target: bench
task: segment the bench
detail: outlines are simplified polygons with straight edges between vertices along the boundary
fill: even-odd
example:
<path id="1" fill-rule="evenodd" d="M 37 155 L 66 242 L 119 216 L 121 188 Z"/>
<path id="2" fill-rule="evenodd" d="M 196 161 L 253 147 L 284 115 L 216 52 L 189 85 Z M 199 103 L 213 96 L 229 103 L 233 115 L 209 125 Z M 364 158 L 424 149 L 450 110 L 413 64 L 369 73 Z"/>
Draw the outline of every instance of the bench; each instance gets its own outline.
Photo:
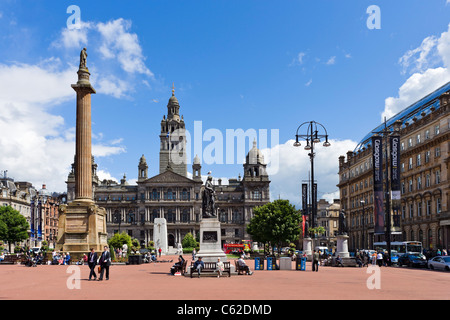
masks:
<path id="1" fill-rule="evenodd" d="M 217 271 L 217 263 L 215 262 L 204 262 L 204 268 L 201 269 L 201 275 L 205 273 L 216 273 Z M 224 268 L 223 273 L 228 273 L 228 277 L 232 276 L 231 275 L 231 273 L 230 262 L 224 262 Z M 191 262 L 190 275 L 191 279 L 193 276 L 193 272 L 195 272 L 194 265 L 195 262 L 193 261 Z"/>

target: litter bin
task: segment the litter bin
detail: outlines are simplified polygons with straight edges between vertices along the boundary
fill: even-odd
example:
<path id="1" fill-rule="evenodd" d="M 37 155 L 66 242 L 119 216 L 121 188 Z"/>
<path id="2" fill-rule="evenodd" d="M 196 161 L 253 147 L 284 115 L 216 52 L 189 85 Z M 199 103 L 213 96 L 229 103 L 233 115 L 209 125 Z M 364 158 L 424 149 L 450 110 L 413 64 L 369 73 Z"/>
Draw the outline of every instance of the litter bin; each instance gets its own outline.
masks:
<path id="1" fill-rule="evenodd" d="M 267 257 L 267 270 L 277 270 L 276 261 L 276 257 Z"/>
<path id="2" fill-rule="evenodd" d="M 280 270 L 291 270 L 292 268 L 292 261 L 290 257 L 281 257 L 280 260 L 280 266 L 279 264 Z"/>
<path id="3" fill-rule="evenodd" d="M 301 271 L 305 271 L 306 269 L 306 264 L 307 258 L 303 257 L 301 259 Z"/>
<path id="4" fill-rule="evenodd" d="M 273 267 L 272 262 L 272 257 L 267 257 L 267 270 L 273 270 L 272 265 Z"/>
<path id="5" fill-rule="evenodd" d="M 255 270 L 264 270 L 264 258 L 256 257 L 255 260 Z"/>

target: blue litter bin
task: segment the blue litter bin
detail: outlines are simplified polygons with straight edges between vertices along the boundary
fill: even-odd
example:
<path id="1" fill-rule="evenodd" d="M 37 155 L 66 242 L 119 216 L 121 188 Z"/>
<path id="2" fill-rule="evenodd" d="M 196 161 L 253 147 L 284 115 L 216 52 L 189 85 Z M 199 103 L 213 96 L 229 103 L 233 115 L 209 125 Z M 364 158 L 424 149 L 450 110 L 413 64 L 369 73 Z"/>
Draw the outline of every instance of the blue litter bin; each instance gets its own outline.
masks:
<path id="1" fill-rule="evenodd" d="M 303 271 L 307 270 L 306 269 L 306 260 L 308 259 L 304 258 L 301 258 L 301 266 L 300 270 Z"/>
<path id="2" fill-rule="evenodd" d="M 255 270 L 261 270 L 260 267 L 261 266 L 260 263 L 261 259 L 258 257 L 256 257 L 255 260 Z"/>
<path id="3" fill-rule="evenodd" d="M 272 257 L 267 257 L 267 270 L 273 270 L 272 266 L 273 268 L 272 261 Z"/>

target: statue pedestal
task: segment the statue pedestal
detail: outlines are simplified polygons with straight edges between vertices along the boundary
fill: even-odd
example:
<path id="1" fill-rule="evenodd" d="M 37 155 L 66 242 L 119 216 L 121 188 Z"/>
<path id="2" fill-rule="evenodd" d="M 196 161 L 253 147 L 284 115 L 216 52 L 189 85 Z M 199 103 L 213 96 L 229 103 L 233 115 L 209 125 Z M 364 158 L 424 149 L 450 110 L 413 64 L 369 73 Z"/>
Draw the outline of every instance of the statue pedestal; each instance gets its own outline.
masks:
<path id="1" fill-rule="evenodd" d="M 350 257 L 348 250 L 348 242 L 349 236 L 345 234 L 343 236 L 342 234 L 337 236 L 337 243 L 336 256 L 339 255 L 343 258 L 347 258 Z"/>
<path id="2" fill-rule="evenodd" d="M 55 249 L 70 253 L 73 262 L 77 260 L 85 253 L 88 254 L 92 248 L 97 252 L 102 252 L 104 246 L 107 246 L 106 215 L 106 210 L 97 206 L 92 200 L 76 200 L 68 205 L 61 205 L 59 209 L 60 213 L 59 219 L 57 244 Z"/>
<path id="3" fill-rule="evenodd" d="M 310 260 L 311 260 L 312 254 L 312 239 L 308 237 L 303 239 L 303 253 L 306 254 L 307 258 Z"/>
<path id="4" fill-rule="evenodd" d="M 168 253 L 168 239 L 167 226 L 167 222 L 165 218 L 155 218 L 154 221 L 153 242 L 154 240 L 156 254 L 160 253 L 159 252 L 159 248 L 161 248 L 161 254 L 165 254 L 164 255 Z"/>
<path id="5" fill-rule="evenodd" d="M 227 261 L 227 257 L 222 249 L 221 240 L 221 232 L 220 223 L 217 218 L 203 218 L 200 223 L 200 248 L 196 256 L 201 256 L 204 262 L 217 262 L 217 258 L 221 257 L 220 258 L 222 262 Z"/>

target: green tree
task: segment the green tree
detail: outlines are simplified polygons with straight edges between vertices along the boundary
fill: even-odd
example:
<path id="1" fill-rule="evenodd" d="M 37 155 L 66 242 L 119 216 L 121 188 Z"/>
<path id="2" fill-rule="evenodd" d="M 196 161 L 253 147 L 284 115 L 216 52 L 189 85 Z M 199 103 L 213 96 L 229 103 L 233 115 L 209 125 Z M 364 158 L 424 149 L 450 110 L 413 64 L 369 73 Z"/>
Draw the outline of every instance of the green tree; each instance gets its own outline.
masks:
<path id="1" fill-rule="evenodd" d="M 122 248 L 123 244 L 127 244 L 128 248 L 128 252 L 131 248 L 132 246 L 132 239 L 125 231 L 121 233 L 117 233 L 112 237 L 108 240 L 108 244 L 110 247 L 117 248 Z"/>
<path id="2" fill-rule="evenodd" d="M 198 243 L 197 242 L 191 233 L 190 232 L 186 234 L 182 241 L 182 247 L 185 248 L 196 248 Z"/>
<path id="3" fill-rule="evenodd" d="M 29 224 L 24 216 L 20 214 L 17 210 L 15 210 L 10 206 L 4 206 L 0 208 L 0 239 L 8 243 L 9 247 L 9 252 L 11 252 L 11 244 L 16 242 L 20 242 L 25 240 L 29 237 L 28 233 L 28 229 L 30 228 Z"/>
<path id="4" fill-rule="evenodd" d="M 247 232 L 251 235 L 253 240 L 258 242 L 269 243 L 273 247 L 278 245 L 278 250 L 281 250 L 281 244 L 286 243 L 293 242 L 299 239 L 301 228 L 301 216 L 300 211 L 295 209 L 295 206 L 291 205 L 288 200 L 276 200 L 259 207 L 253 208 L 254 216 L 247 228 Z"/>

